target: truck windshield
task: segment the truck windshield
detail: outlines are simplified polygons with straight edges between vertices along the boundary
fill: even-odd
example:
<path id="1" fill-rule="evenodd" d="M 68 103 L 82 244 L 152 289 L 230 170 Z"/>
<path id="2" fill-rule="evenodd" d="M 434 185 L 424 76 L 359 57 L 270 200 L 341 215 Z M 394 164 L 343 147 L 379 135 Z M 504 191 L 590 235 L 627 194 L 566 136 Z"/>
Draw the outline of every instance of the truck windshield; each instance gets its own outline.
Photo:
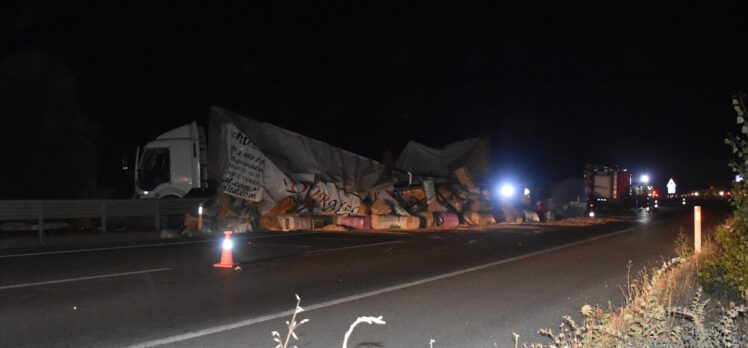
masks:
<path id="1" fill-rule="evenodd" d="M 166 148 L 151 148 L 144 151 L 143 156 L 139 165 L 137 174 L 138 176 L 138 185 L 140 189 L 147 191 L 152 190 L 162 183 L 170 182 L 170 167 L 169 150 Z"/>

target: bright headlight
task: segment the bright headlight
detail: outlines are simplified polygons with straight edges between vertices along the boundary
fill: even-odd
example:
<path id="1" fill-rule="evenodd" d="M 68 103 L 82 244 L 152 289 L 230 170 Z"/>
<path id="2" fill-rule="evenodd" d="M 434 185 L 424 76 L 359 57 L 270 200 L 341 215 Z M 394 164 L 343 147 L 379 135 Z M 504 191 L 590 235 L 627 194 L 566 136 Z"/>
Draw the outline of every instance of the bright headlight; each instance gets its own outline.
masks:
<path id="1" fill-rule="evenodd" d="M 505 197 L 510 197 L 514 195 L 515 189 L 512 185 L 507 184 L 503 184 L 505 185 L 502 185 L 499 191 L 502 196 Z"/>

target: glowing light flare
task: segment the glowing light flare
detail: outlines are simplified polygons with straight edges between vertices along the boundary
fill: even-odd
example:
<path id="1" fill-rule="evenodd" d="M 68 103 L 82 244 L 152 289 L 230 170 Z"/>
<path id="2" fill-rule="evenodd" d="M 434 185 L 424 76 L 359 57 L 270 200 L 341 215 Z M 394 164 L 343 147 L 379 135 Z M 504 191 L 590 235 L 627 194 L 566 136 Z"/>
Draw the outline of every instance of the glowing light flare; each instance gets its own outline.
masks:
<path id="1" fill-rule="evenodd" d="M 723 191 L 719 191 L 719 195 L 722 196 L 726 195 L 725 194 L 725 192 Z"/>
<path id="2" fill-rule="evenodd" d="M 201 203 L 198 208 L 198 213 L 199 215 L 203 215 L 203 206 Z"/>
<path id="3" fill-rule="evenodd" d="M 225 238 L 222 243 L 222 248 L 225 250 L 231 250 L 233 247 L 233 243 L 231 239 Z"/>
<path id="4" fill-rule="evenodd" d="M 508 184 L 503 184 L 505 185 L 502 185 L 499 191 L 500 193 L 503 197 L 510 197 L 514 195 L 515 189 L 512 185 Z"/>
<path id="5" fill-rule="evenodd" d="M 589 215 L 590 218 L 594 218 L 595 216 L 595 215 L 594 211 L 590 211 L 588 215 Z"/>
<path id="6" fill-rule="evenodd" d="M 644 174 L 646 175 L 641 175 L 640 180 L 642 183 L 646 184 L 648 183 L 650 179 L 648 175 Z"/>

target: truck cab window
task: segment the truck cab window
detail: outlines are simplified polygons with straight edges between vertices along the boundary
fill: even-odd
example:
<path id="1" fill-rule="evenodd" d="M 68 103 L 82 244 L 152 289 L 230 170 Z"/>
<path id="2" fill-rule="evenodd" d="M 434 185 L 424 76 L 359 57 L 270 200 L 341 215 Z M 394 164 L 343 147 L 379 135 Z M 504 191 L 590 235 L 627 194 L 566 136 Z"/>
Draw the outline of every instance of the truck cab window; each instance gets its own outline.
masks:
<path id="1" fill-rule="evenodd" d="M 170 182 L 170 165 L 169 150 L 166 148 L 154 148 L 150 149 L 146 149 L 143 155 L 138 171 L 138 181 L 140 189 L 148 191 L 148 190 L 152 190 L 160 184 Z"/>

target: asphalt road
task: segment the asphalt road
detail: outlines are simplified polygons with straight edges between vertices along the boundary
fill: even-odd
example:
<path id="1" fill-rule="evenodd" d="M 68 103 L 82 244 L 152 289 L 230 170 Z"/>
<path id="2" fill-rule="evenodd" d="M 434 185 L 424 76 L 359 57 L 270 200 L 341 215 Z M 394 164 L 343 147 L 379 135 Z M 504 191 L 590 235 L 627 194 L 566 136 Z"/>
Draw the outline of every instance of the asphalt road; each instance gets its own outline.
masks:
<path id="1" fill-rule="evenodd" d="M 45 346 L 93 347 L 166 344 L 174 346 L 273 347 L 271 331 L 283 332 L 298 293 L 306 310 L 299 316 L 311 320 L 297 330 L 299 347 L 339 347 L 349 324 L 360 316 L 383 316 L 386 326 L 360 326 L 353 334 L 348 347 L 428 347 L 430 338 L 436 340 L 435 347 L 512 347 L 512 331 L 527 339 L 535 339 L 537 329 L 556 326 L 563 314 L 575 315 L 583 304 L 621 303 L 622 295 L 618 285 L 625 284 L 629 260 L 635 271 L 673 255 L 673 242 L 680 226 L 692 232 L 692 218 L 689 209 L 666 209 L 657 214 L 641 214 L 632 221 L 589 227 L 512 226 L 477 232 L 460 231 L 418 234 L 301 233 L 278 235 L 246 236 L 235 240 L 234 256 L 241 270 L 221 270 L 211 267 L 220 256 L 220 245 L 213 240 L 73 252 L 0 256 L 0 346 Z M 726 208 L 704 207 L 704 228 L 724 220 Z"/>

